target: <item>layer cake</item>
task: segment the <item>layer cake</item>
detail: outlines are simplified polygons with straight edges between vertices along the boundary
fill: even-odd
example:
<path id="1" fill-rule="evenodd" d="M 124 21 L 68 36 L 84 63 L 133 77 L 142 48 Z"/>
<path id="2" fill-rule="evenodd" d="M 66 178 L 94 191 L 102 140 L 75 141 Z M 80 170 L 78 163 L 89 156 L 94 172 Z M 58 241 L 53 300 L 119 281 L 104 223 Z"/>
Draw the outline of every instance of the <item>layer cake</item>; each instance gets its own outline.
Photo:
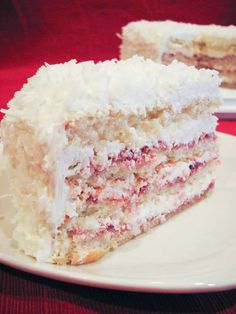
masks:
<path id="1" fill-rule="evenodd" d="M 16 241 L 19 249 L 40 261 L 61 264 L 81 264 L 96 261 L 109 251 L 155 226 L 166 221 L 170 217 L 204 197 L 214 187 L 214 174 L 218 159 L 218 147 L 216 137 L 217 118 L 212 114 L 218 107 L 220 103 L 219 89 L 220 79 L 215 71 L 193 68 L 177 61 L 167 66 L 137 56 L 124 61 L 89 62 L 77 63 L 74 59 L 64 64 L 44 65 L 28 81 L 9 103 L 1 127 L 4 152 L 8 159 L 7 170 L 10 179 L 13 203 L 16 208 L 13 237 Z"/>

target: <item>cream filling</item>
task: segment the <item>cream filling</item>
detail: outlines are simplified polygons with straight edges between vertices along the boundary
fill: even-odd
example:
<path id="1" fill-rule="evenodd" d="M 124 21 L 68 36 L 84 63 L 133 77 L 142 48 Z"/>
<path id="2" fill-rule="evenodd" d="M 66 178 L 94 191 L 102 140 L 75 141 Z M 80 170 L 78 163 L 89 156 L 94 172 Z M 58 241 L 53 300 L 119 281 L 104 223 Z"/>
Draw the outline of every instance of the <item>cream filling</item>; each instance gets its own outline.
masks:
<path id="1" fill-rule="evenodd" d="M 190 182 L 186 182 L 185 186 L 180 190 L 179 190 L 177 194 L 170 194 L 168 193 L 159 195 L 155 198 L 146 202 L 139 206 L 137 211 L 131 219 L 130 224 L 134 233 L 139 235 L 141 226 L 146 224 L 148 220 L 154 217 L 162 216 L 173 211 L 177 209 L 187 201 L 192 199 L 197 196 L 201 196 L 199 195 L 208 188 L 213 179 L 211 172 L 210 172 L 200 177 L 196 176 Z M 166 220 L 164 217 L 162 219 Z"/>

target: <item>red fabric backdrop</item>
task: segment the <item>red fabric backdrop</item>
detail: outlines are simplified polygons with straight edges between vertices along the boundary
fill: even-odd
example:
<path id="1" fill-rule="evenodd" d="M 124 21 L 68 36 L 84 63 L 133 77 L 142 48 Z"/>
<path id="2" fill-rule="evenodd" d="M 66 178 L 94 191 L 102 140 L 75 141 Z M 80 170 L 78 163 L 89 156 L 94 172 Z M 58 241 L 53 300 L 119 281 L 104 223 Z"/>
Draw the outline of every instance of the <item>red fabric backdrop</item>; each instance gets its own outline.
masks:
<path id="1" fill-rule="evenodd" d="M 73 58 L 80 60 L 90 59 L 101 60 L 109 58 L 118 57 L 119 40 L 116 35 L 126 23 L 133 20 L 146 19 L 152 20 L 159 19 L 171 19 L 179 21 L 201 23 L 216 23 L 226 25 L 236 23 L 236 0 L 197 0 L 193 1 L 185 0 L 173 1 L 161 0 L 157 1 L 149 0 L 119 0 L 101 1 L 89 0 L 85 1 L 73 0 L 59 0 L 55 1 L 43 0 L 2 0 L 0 21 L 1 29 L 0 38 L 1 42 L 0 59 L 3 66 L 23 65 L 31 63 L 41 64 L 46 61 L 50 63 L 55 62 L 61 62 Z"/>

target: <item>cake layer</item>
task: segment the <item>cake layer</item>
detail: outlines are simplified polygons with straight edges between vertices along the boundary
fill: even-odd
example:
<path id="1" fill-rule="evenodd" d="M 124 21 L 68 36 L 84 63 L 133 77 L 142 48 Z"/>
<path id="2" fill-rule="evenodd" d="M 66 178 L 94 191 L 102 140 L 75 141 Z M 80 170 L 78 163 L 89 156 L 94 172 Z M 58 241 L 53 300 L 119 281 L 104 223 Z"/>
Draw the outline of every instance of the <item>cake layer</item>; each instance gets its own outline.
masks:
<path id="1" fill-rule="evenodd" d="M 235 74 L 236 70 L 236 55 L 227 56 L 222 58 L 214 58 L 210 57 L 200 54 L 198 55 L 196 54 L 190 57 L 185 55 L 180 52 L 176 52 L 178 53 L 164 53 L 162 59 L 165 64 L 169 64 L 170 63 L 174 60 L 176 59 L 186 64 L 193 65 L 199 68 L 210 68 L 215 69 L 219 71 L 232 72 Z"/>

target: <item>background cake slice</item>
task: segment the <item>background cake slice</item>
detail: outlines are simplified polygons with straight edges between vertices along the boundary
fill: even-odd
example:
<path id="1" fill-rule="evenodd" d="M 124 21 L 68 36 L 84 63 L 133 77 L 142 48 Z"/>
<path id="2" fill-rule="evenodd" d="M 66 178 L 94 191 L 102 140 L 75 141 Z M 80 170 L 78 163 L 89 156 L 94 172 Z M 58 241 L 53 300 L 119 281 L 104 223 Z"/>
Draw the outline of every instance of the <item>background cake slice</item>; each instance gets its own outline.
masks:
<path id="1" fill-rule="evenodd" d="M 222 86 L 236 88 L 236 26 L 200 25 L 168 21 L 138 21 L 132 22 L 123 27 L 121 36 L 122 42 L 120 49 L 121 58 L 125 59 L 137 54 L 167 64 L 171 63 L 175 59 L 176 59 L 189 65 L 193 65 L 199 68 L 206 68 L 218 70 L 223 79 Z"/>
<path id="2" fill-rule="evenodd" d="M 139 57 L 134 57 L 124 61 L 109 61 L 95 64 L 91 62 L 77 63 L 73 60 L 65 64 L 45 65 L 22 88 L 9 103 L 1 128 L 4 150 L 8 158 L 7 172 L 10 177 L 12 196 L 17 212 L 14 219 L 15 227 L 13 237 L 16 241 L 20 250 L 40 261 L 62 264 L 80 264 L 96 261 L 109 251 L 165 220 L 189 205 L 204 197 L 214 185 L 214 172 L 218 158 L 218 150 L 215 129 L 218 120 L 212 114 L 220 104 L 219 89 L 220 81 L 216 72 L 209 70 L 199 70 L 177 62 L 167 66 Z"/>

